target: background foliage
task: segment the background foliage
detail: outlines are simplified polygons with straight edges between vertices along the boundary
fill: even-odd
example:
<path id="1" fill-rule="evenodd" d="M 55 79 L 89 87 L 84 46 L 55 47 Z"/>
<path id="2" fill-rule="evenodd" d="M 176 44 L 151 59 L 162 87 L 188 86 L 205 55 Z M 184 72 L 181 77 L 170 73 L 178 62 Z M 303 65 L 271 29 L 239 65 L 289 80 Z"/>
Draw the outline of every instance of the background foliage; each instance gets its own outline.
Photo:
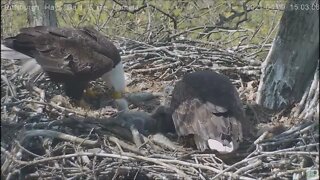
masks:
<path id="1" fill-rule="evenodd" d="M 262 46 L 270 43 L 273 39 L 285 4 L 285 0 L 252 0 L 242 1 L 234 0 L 230 1 L 218 0 L 214 1 L 208 0 L 179 0 L 175 1 L 165 0 L 160 1 L 156 0 L 144 1 L 146 0 L 123 0 L 119 1 L 103 0 L 69 0 L 65 1 L 57 0 L 55 9 L 58 17 L 58 25 L 62 27 L 77 27 L 87 25 L 92 25 L 112 37 L 124 37 L 149 43 L 160 42 L 165 42 L 178 39 L 183 40 L 188 39 L 204 41 L 216 44 L 224 48 L 248 44 L 259 44 Z M 2 38 L 5 37 L 15 35 L 21 27 L 28 26 L 26 8 L 37 8 L 35 7 L 26 7 L 24 1 L 8 1 L 2 1 L 1 12 L 1 21 Z M 266 51 L 257 53 L 260 60 L 265 58 Z"/>

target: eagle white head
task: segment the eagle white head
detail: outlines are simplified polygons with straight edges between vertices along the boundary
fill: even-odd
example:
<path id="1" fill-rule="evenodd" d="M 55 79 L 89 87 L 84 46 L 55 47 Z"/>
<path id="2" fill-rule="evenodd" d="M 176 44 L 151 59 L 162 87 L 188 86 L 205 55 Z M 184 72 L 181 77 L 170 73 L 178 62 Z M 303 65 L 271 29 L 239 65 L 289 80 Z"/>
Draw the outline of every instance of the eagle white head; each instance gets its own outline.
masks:
<path id="1" fill-rule="evenodd" d="M 127 101 L 123 97 L 125 92 L 126 86 L 124 68 L 121 60 L 112 70 L 106 73 L 102 76 L 102 78 L 108 85 L 112 87 L 114 91 L 112 95 L 118 107 L 117 108 L 122 111 L 123 109 L 124 111 L 128 110 L 128 105 Z"/>

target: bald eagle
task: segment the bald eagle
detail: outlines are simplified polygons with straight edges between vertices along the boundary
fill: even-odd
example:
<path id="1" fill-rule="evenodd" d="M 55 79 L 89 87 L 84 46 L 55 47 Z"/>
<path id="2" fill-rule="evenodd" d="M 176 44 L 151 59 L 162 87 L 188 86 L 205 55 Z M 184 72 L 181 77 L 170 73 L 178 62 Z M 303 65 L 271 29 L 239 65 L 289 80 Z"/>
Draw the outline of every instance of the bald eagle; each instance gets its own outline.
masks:
<path id="1" fill-rule="evenodd" d="M 176 83 L 172 93 L 172 97 L 169 112 L 173 121 L 176 132 L 179 136 L 187 136 L 192 135 L 197 148 L 202 151 L 209 148 L 224 153 L 232 152 L 238 148 L 240 143 L 243 139 L 243 135 L 246 131 L 243 132 L 243 127 L 246 128 L 247 124 L 239 95 L 236 89 L 231 82 L 226 76 L 210 71 L 201 71 L 197 72 L 191 73 L 185 75 L 182 80 Z"/>
<path id="2" fill-rule="evenodd" d="M 126 86 L 123 66 L 119 52 L 113 43 L 106 37 L 92 27 L 84 27 L 76 29 L 70 28 L 62 28 L 43 26 L 21 28 L 19 34 L 13 37 L 6 38 L 3 44 L 7 47 L 31 57 L 35 59 L 37 64 L 43 69 L 53 82 L 62 83 L 64 84 L 66 95 L 73 99 L 78 100 L 82 97 L 84 90 L 88 85 L 88 82 L 96 79 L 100 77 L 109 85 L 113 87 L 114 91 L 113 96 L 119 104 L 125 104 L 123 108 L 127 108 L 126 102 L 122 97 Z"/>

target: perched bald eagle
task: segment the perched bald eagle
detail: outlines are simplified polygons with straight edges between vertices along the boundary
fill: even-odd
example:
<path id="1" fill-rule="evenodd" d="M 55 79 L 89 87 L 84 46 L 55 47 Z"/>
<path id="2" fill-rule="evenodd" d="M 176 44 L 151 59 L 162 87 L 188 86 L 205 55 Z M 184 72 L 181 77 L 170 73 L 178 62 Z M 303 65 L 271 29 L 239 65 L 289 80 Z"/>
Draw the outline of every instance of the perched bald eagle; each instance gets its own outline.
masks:
<path id="1" fill-rule="evenodd" d="M 37 64 L 43 69 L 53 82 L 63 83 L 65 89 L 66 95 L 74 99 L 78 100 L 82 97 L 84 90 L 87 86 L 89 81 L 95 80 L 100 77 L 108 84 L 113 87 L 114 91 L 113 97 L 120 103 L 127 105 L 121 95 L 123 94 L 126 86 L 125 81 L 123 66 L 120 55 L 114 44 L 98 31 L 91 27 L 85 27 L 76 29 L 70 28 L 62 28 L 43 26 L 22 28 L 18 35 L 5 39 L 3 44 L 7 47 L 22 53 L 35 59 Z"/>
<path id="2" fill-rule="evenodd" d="M 226 153 L 234 151 L 239 147 L 239 143 L 243 140 L 243 134 L 246 130 L 243 132 L 243 127 L 246 128 L 247 124 L 239 95 L 236 89 L 231 82 L 226 76 L 210 71 L 200 71 L 184 75 L 181 81 L 177 82 L 173 90 L 171 102 L 169 110 L 173 121 L 176 132 L 179 136 L 186 136 L 193 135 L 195 143 L 198 149 L 202 151 L 209 148 L 221 152 Z"/>

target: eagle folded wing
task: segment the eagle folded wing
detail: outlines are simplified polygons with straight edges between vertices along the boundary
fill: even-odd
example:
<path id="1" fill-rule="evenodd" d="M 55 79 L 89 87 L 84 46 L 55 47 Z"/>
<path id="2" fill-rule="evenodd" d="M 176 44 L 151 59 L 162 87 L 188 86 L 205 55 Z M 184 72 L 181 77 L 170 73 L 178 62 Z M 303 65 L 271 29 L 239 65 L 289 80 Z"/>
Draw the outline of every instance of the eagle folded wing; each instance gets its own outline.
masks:
<path id="1" fill-rule="evenodd" d="M 104 44 L 97 42 L 100 41 L 96 36 L 109 42 L 105 37 L 96 31 L 89 28 L 76 29 L 47 27 L 43 26 L 36 26 L 38 27 L 23 28 L 20 33 L 15 37 L 7 39 L 7 45 L 13 44 L 15 49 L 29 56 L 34 57 L 39 65 L 51 76 L 60 77 L 58 74 L 62 74 L 70 76 L 65 79 L 71 78 L 76 75 L 78 79 L 85 80 L 91 80 L 99 77 L 106 72 L 112 69 L 114 65 L 114 61 L 112 58 L 117 57 L 114 59 L 120 59 L 119 55 L 115 53 L 117 51 L 114 46 L 109 45 L 105 48 Z M 93 34 L 97 33 L 95 37 Z"/>

